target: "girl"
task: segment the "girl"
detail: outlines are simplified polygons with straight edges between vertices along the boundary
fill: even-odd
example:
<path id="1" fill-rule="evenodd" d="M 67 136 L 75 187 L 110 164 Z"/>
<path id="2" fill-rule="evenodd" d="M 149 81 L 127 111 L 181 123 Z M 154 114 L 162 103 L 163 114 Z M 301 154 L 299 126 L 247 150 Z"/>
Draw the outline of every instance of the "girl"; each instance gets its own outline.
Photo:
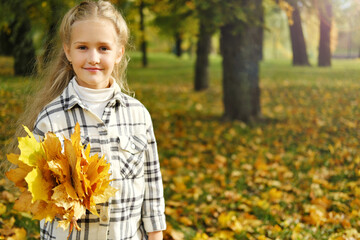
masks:
<path id="1" fill-rule="evenodd" d="M 83 2 L 73 8 L 64 16 L 60 28 L 60 33 L 62 45 L 55 61 L 48 65 L 51 69 L 45 77 L 45 84 L 42 91 L 33 106 L 26 115 L 28 126 L 34 126 L 33 133 L 42 137 L 48 130 L 60 136 L 69 138 L 77 122 L 80 124 L 83 144 L 90 144 L 92 154 L 104 155 L 111 164 L 112 186 L 120 190 L 107 203 L 98 206 L 98 211 L 100 218 L 88 212 L 83 218 L 78 221 L 81 231 L 73 231 L 69 239 L 97 239 L 101 240 L 146 239 L 162 239 L 162 232 L 166 227 L 164 208 L 163 188 L 155 138 L 149 113 L 141 103 L 122 92 L 127 90 L 123 74 L 127 64 L 124 54 L 129 35 L 127 26 L 123 18 L 109 2 L 99 0 L 99 2 Z M 40 227 L 41 239 L 66 239 L 68 232 L 56 227 L 58 222 L 46 223 L 41 220 Z"/>

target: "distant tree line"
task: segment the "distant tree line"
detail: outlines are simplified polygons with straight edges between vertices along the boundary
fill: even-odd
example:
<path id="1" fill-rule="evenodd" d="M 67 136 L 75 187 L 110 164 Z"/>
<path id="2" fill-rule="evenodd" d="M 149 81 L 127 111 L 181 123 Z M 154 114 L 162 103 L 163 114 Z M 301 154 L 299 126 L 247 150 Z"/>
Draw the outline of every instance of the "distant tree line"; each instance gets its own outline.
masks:
<path id="1" fill-rule="evenodd" d="M 302 29 L 301 10 L 305 8 L 316 9 L 320 22 L 319 30 L 320 34 L 318 62 L 319 66 L 331 66 L 330 35 L 333 15 L 332 8 L 333 0 L 227 0 L 223 1 L 213 0 L 137 0 L 129 1 L 113 0 L 112 2 L 123 12 L 129 20 L 137 23 L 139 48 L 142 53 L 142 63 L 145 68 L 148 64 L 148 50 L 147 25 L 150 21 L 147 18 L 149 11 L 153 17 L 150 24 L 155 24 L 163 33 L 174 38 L 174 53 L 178 56 L 182 55 L 182 42 L 185 35 L 189 30 L 197 33 L 196 58 L 194 69 L 194 91 L 206 90 L 209 86 L 209 56 L 211 49 L 211 39 L 215 32 L 220 33 L 220 52 L 222 56 L 223 84 L 224 120 L 240 120 L 245 122 L 261 117 L 259 78 L 259 63 L 262 59 L 264 27 L 264 1 L 271 1 L 276 4 L 287 13 L 293 54 L 293 65 L 309 66 L 304 35 Z M 14 68 L 16 75 L 28 75 L 34 71 L 37 56 L 33 41 L 34 29 L 41 29 L 44 49 L 39 56 L 43 60 L 47 58 L 54 44 L 53 40 L 56 33 L 58 23 L 62 16 L 76 2 L 68 0 L 4 0 L 0 4 L 3 13 L 0 18 L 0 54 L 13 56 L 15 61 Z"/>

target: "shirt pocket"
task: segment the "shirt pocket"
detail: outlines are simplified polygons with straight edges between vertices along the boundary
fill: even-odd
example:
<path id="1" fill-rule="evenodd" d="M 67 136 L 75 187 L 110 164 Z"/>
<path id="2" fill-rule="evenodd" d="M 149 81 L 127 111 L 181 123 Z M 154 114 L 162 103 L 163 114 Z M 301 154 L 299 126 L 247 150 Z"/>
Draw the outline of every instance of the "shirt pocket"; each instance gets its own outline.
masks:
<path id="1" fill-rule="evenodd" d="M 117 138 L 118 146 L 119 162 L 121 175 L 125 178 L 133 179 L 134 178 L 140 177 L 144 175 L 144 167 L 145 151 L 147 148 L 147 140 L 145 135 L 133 135 L 129 136 L 120 136 Z"/>

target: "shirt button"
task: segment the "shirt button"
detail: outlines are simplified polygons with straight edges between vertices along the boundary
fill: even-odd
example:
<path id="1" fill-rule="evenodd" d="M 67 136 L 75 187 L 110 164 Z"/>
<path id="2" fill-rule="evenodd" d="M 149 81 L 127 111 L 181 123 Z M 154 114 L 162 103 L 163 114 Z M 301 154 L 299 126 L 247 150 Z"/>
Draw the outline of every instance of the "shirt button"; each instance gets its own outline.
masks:
<path id="1" fill-rule="evenodd" d="M 132 149 L 135 149 L 136 148 L 135 144 L 133 144 L 131 145 Z"/>
<path id="2" fill-rule="evenodd" d="M 101 218 L 101 221 L 106 222 L 108 221 L 108 217 L 105 215 L 104 214 Z"/>

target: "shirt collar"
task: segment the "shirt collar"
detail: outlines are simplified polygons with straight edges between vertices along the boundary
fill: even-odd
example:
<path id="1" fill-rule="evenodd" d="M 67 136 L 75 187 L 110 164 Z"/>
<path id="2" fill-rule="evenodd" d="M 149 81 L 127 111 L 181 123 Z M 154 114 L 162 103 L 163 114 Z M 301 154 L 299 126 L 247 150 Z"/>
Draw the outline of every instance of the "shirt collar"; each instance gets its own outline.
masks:
<path id="1" fill-rule="evenodd" d="M 109 101 L 113 104 L 110 106 L 117 106 L 115 105 L 119 104 L 124 107 L 127 107 L 129 105 L 126 97 L 124 93 L 121 92 L 121 88 L 120 87 L 117 83 L 115 80 L 114 83 L 115 87 L 113 99 Z"/>
<path id="2" fill-rule="evenodd" d="M 65 89 L 61 95 L 61 101 L 63 101 L 64 110 L 69 110 L 73 108 L 76 105 L 80 106 L 81 108 L 85 108 L 85 106 L 76 92 L 74 88 L 74 84 L 75 78 L 74 76 L 70 81 L 68 85 Z M 111 105 L 109 106 L 113 107 L 119 104 L 123 106 L 123 107 L 127 107 L 128 105 L 124 95 L 124 93 L 122 93 L 120 88 L 118 84 L 114 81 L 115 86 L 114 95 L 112 99 L 110 101 Z"/>

